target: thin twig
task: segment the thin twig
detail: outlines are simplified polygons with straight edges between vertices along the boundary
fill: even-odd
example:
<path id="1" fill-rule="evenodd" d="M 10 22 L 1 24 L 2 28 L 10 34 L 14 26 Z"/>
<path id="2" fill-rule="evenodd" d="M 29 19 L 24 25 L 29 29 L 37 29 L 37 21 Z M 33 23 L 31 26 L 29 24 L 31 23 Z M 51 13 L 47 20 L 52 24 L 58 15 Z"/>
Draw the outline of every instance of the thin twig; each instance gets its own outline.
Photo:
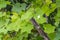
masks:
<path id="1" fill-rule="evenodd" d="M 44 39 L 45 40 L 50 40 L 46 33 L 42 30 L 38 23 L 36 22 L 34 18 L 30 18 L 32 19 L 30 20 L 38 32 Z"/>

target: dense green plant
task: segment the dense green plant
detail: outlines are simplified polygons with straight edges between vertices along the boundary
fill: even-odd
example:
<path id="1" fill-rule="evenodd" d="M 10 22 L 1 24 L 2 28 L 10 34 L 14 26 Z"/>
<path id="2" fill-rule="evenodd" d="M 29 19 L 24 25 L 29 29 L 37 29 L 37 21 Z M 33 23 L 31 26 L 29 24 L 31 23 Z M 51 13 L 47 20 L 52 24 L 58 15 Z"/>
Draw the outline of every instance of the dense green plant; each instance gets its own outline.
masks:
<path id="1" fill-rule="evenodd" d="M 41 27 L 46 34 L 47 34 L 50 39 L 51 40 L 60 40 L 60 2 L 59 4 L 60 0 L 0 0 L 0 40 L 43 40 L 43 37 L 39 36 L 39 34 L 36 29 L 35 29 L 33 24 L 31 23 L 30 19 L 33 17 L 36 21 Z"/>

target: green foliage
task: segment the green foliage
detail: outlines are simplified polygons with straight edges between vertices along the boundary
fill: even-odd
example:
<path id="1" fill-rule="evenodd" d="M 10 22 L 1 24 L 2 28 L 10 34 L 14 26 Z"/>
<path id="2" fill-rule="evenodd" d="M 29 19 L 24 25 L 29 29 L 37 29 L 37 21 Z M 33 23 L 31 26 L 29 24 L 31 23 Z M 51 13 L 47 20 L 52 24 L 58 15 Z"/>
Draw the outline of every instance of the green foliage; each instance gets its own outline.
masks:
<path id="1" fill-rule="evenodd" d="M 30 19 L 33 17 L 36 21 L 41 27 L 42 29 L 43 27 L 43 31 L 48 34 L 49 38 L 52 40 L 60 40 L 60 0 L 56 0 L 56 2 L 54 2 L 51 0 L 0 0 L 0 40 L 43 40 L 43 38 L 39 36 L 38 32 L 36 32 L 36 31 L 33 24 L 31 23 Z"/>
<path id="2" fill-rule="evenodd" d="M 56 3 L 57 7 L 60 7 L 60 2 L 59 4 L 60 0 L 56 0 Z"/>
<path id="3" fill-rule="evenodd" d="M 20 13 L 20 11 L 25 10 L 26 6 L 26 4 L 25 3 L 21 4 L 19 3 L 15 3 L 17 4 L 13 5 L 12 10 L 13 12 L 17 12 Z"/>
<path id="4" fill-rule="evenodd" d="M 55 27 L 49 24 L 45 24 L 43 25 L 44 27 L 44 31 L 49 34 L 52 33 L 54 33 Z"/>

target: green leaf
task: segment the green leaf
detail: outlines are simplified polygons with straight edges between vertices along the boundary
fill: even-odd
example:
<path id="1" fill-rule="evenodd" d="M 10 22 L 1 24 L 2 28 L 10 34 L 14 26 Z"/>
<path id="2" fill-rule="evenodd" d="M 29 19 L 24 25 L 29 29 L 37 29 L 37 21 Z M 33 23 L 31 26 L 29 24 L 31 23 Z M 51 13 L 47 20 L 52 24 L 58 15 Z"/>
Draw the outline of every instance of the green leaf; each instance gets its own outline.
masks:
<path id="1" fill-rule="evenodd" d="M 51 4 L 51 8 L 48 9 L 45 14 L 48 16 L 50 15 L 50 13 L 54 12 L 55 8 L 56 10 L 56 5 L 57 4 L 53 3 Z"/>
<path id="2" fill-rule="evenodd" d="M 3 27 L 4 28 L 0 28 L 0 33 L 2 33 L 7 34 L 7 30 Z"/>
<path id="3" fill-rule="evenodd" d="M 57 13 L 56 17 L 58 17 L 59 19 L 60 15 L 60 8 L 56 9 L 58 10 Z"/>
<path id="4" fill-rule="evenodd" d="M 8 19 L 4 20 L 3 21 L 0 17 L 0 33 L 6 34 L 8 30 L 6 28 L 7 23 L 8 25 L 9 20 Z"/>
<path id="5" fill-rule="evenodd" d="M 25 37 L 26 39 L 28 35 L 27 34 L 29 33 L 22 33 L 22 35 L 19 31 L 19 33 L 17 33 L 16 37 L 13 38 L 13 40 L 25 40 Z"/>
<path id="6" fill-rule="evenodd" d="M 3 25 L 4 27 L 5 21 L 1 19 L 0 19 L 0 29 Z"/>
<path id="7" fill-rule="evenodd" d="M 51 24 L 44 24 L 43 27 L 44 27 L 44 31 L 49 34 L 52 33 L 54 33 L 55 28 L 56 27 L 51 25 Z"/>
<path id="8" fill-rule="evenodd" d="M 31 33 L 32 28 L 33 30 L 33 26 L 34 25 L 28 24 L 25 26 L 21 27 L 21 32 L 23 33 L 24 32 Z"/>
<path id="9" fill-rule="evenodd" d="M 1 1 L 0 4 L 0 9 L 3 8 L 5 8 L 7 4 L 6 5 L 6 1 Z"/>
<path id="10" fill-rule="evenodd" d="M 3 35 L 1 33 L 0 36 L 0 40 L 2 40 Z"/>
<path id="11" fill-rule="evenodd" d="M 46 4 L 51 4 L 53 2 L 50 0 L 46 0 Z"/>
<path id="12" fill-rule="evenodd" d="M 19 19 L 18 13 L 13 12 L 12 14 L 13 14 L 11 17 L 11 22 L 15 22 L 18 18 Z"/>
<path id="13" fill-rule="evenodd" d="M 34 9 L 35 8 L 29 8 L 27 12 L 26 10 L 26 14 L 25 12 L 21 17 L 21 20 L 31 20 L 29 19 L 33 17 Z"/>
<path id="14" fill-rule="evenodd" d="M 54 39 L 56 35 L 56 33 L 52 33 L 48 34 L 48 35 L 50 39 L 50 40 L 54 40 Z"/>
<path id="15" fill-rule="evenodd" d="M 6 29 L 9 31 L 14 31 L 12 30 L 18 31 L 20 28 L 20 19 L 15 20 L 17 21 L 11 23 L 6 26 Z"/>
<path id="16" fill-rule="evenodd" d="M 50 9 L 48 4 L 47 6 L 47 4 L 42 6 L 42 8 L 41 8 L 44 13 L 48 16 L 51 14 L 49 13 L 52 13 L 56 8 L 56 4 L 54 3 L 52 3 L 50 7 L 51 7 Z"/>
<path id="17" fill-rule="evenodd" d="M 56 3 L 57 7 L 60 7 L 60 0 L 56 0 Z"/>
<path id="18" fill-rule="evenodd" d="M 60 40 L 60 32 L 57 32 L 56 35 L 57 36 L 53 39 L 56 40 Z"/>
<path id="19" fill-rule="evenodd" d="M 3 15 L 1 11 L 0 13 L 0 17 L 4 16 Z"/>
<path id="20" fill-rule="evenodd" d="M 55 17 L 54 16 L 55 20 L 55 24 L 58 28 L 58 26 L 60 22 L 60 8 L 59 8 Z"/>
<path id="21" fill-rule="evenodd" d="M 25 3 L 19 4 L 21 3 L 15 3 L 17 4 L 13 5 L 12 11 L 15 12 L 19 13 L 23 10 L 25 10 L 26 6 L 26 4 Z"/>
<path id="22" fill-rule="evenodd" d="M 44 13 L 46 13 L 49 9 L 48 5 L 43 5 L 42 8 L 41 8 Z"/>
<path id="23" fill-rule="evenodd" d="M 46 22 L 46 18 L 43 17 L 44 13 L 38 6 L 36 9 L 35 7 L 35 12 L 34 17 L 39 24 L 42 24 Z"/>
<path id="24" fill-rule="evenodd" d="M 46 22 L 46 18 L 42 17 L 38 18 L 39 17 L 36 17 L 36 21 L 40 24 L 42 24 Z M 39 16 L 39 15 L 38 14 L 38 16 Z"/>

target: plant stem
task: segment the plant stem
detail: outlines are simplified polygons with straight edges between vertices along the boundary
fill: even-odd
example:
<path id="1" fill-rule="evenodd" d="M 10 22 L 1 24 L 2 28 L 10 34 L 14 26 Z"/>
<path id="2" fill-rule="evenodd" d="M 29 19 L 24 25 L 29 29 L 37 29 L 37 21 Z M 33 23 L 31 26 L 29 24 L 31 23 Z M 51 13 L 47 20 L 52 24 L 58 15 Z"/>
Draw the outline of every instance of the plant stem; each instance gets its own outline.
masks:
<path id="1" fill-rule="evenodd" d="M 36 29 L 40 35 L 41 36 L 45 39 L 43 40 L 50 40 L 46 33 L 42 30 L 38 23 L 36 22 L 34 18 L 30 18 L 32 19 L 30 20 Z"/>

